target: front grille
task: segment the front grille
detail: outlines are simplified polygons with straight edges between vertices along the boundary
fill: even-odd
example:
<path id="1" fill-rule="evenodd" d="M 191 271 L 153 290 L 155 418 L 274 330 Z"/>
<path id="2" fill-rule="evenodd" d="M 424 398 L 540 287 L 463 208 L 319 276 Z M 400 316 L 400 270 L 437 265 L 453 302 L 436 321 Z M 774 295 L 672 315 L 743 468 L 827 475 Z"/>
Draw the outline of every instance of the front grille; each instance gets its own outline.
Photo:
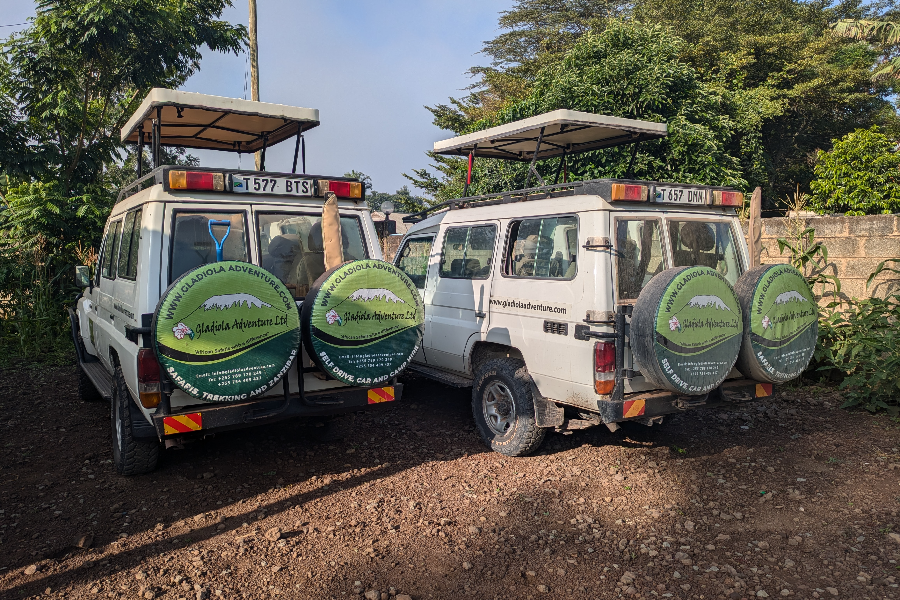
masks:
<path id="1" fill-rule="evenodd" d="M 563 323 L 548 321 L 544 321 L 543 326 L 543 332 L 548 333 L 566 336 L 568 335 L 568 323 Z"/>

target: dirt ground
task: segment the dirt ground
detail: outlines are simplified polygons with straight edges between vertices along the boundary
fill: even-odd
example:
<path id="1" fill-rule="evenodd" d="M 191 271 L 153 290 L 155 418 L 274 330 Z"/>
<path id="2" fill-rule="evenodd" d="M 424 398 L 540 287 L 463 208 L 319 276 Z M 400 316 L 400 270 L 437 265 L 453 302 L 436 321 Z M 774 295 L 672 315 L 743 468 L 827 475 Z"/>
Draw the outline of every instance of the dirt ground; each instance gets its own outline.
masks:
<path id="1" fill-rule="evenodd" d="M 611 434 L 605 427 L 549 436 L 540 454 L 514 460 L 485 450 L 472 425 L 469 392 L 409 379 L 404 401 L 380 411 L 343 417 L 328 429 L 295 422 L 225 434 L 165 454 L 160 468 L 149 476 L 121 478 L 112 471 L 107 406 L 77 401 L 75 368 L 22 368 L 0 372 L 0 597 L 213 599 L 218 598 L 482 598 L 898 598 L 900 549 L 900 423 L 886 416 L 840 410 L 836 391 L 814 387 L 784 389 L 769 400 L 723 410 L 689 411 L 657 427 L 630 426 Z"/>

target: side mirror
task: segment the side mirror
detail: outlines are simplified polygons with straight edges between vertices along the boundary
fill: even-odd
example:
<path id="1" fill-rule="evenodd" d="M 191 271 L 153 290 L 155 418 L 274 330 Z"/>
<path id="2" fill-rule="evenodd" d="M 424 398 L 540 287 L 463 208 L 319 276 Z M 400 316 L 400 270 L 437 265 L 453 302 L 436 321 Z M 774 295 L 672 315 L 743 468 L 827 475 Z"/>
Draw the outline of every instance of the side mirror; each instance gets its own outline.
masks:
<path id="1" fill-rule="evenodd" d="M 84 288 L 89 286 L 91 278 L 90 275 L 90 267 L 81 265 L 75 267 L 75 282 L 78 287 Z"/>

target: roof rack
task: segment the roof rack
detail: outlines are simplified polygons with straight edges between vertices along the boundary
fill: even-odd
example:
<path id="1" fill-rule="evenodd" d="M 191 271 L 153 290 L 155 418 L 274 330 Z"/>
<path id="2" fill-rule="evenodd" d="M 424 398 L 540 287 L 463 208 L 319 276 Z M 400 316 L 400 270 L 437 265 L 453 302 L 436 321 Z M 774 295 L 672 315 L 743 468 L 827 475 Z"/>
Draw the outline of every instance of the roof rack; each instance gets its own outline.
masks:
<path id="1" fill-rule="evenodd" d="M 625 179 L 595 179 L 522 189 L 491 194 L 448 200 L 404 217 L 403 221 L 407 223 L 417 223 L 438 212 L 495 205 L 581 195 L 596 195 L 613 202 L 618 199 L 634 202 L 638 198 L 615 198 L 614 186 L 618 186 L 623 193 L 625 187 L 641 187 L 646 197 L 641 200 L 662 204 L 673 203 L 656 199 L 650 200 L 654 190 L 662 185 L 667 188 L 701 189 L 711 192 L 731 191 L 732 188 L 694 184 L 661 184 L 649 181 Z M 698 206 L 723 205 L 720 200 L 714 200 L 714 195 L 709 192 L 705 203 L 694 205 Z"/>
<path id="2" fill-rule="evenodd" d="M 532 174 L 546 188 L 546 183 L 535 167 L 536 160 L 561 157 L 553 184 L 558 183 L 559 177 L 565 166 L 567 156 L 598 149 L 630 144 L 636 144 L 625 178 L 630 177 L 638 142 L 667 136 L 667 124 L 595 114 L 565 109 L 560 109 L 435 143 L 434 153 L 455 156 L 468 156 L 468 171 L 463 197 L 468 196 L 468 188 L 471 182 L 474 157 L 483 157 L 524 162 L 531 161 L 523 188 L 529 188 Z"/>
<path id="3" fill-rule="evenodd" d="M 305 171 L 305 145 L 303 133 L 319 125 L 319 110 L 259 102 L 154 87 L 149 93 L 121 131 L 121 142 L 137 144 L 142 151 L 145 142 L 151 144 L 151 161 L 154 169 L 161 167 L 159 147 L 166 146 L 199 149 L 209 149 L 242 153 L 261 152 L 260 170 L 264 172 L 266 150 L 270 146 L 296 136 L 292 173 L 296 173 L 298 157 L 302 148 L 302 170 Z M 143 177 L 141 161 L 137 161 L 138 179 Z"/>

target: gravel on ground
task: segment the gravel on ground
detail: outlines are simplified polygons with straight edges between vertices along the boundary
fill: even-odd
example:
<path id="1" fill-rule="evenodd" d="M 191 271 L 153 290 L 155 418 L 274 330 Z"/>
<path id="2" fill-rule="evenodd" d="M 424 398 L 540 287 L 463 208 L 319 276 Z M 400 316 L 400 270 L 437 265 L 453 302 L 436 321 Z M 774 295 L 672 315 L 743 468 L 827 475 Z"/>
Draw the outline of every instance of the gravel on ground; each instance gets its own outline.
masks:
<path id="1" fill-rule="evenodd" d="M 297 421 L 223 434 L 166 453 L 156 473 L 127 479 L 115 474 L 111 461 L 107 406 L 78 402 L 75 367 L 22 367 L 0 371 L 0 598 L 163 598 L 177 600 L 292 598 L 393 600 L 459 598 L 827 598 L 900 598 L 900 420 L 840 409 L 841 393 L 825 386 L 783 387 L 771 398 L 730 408 L 688 411 L 652 428 L 629 424 L 613 434 L 604 427 L 549 435 L 538 455 L 511 459 L 485 449 L 472 425 L 469 392 L 417 379 L 408 379 L 404 401 L 375 411 L 342 417 L 326 425 Z"/>

